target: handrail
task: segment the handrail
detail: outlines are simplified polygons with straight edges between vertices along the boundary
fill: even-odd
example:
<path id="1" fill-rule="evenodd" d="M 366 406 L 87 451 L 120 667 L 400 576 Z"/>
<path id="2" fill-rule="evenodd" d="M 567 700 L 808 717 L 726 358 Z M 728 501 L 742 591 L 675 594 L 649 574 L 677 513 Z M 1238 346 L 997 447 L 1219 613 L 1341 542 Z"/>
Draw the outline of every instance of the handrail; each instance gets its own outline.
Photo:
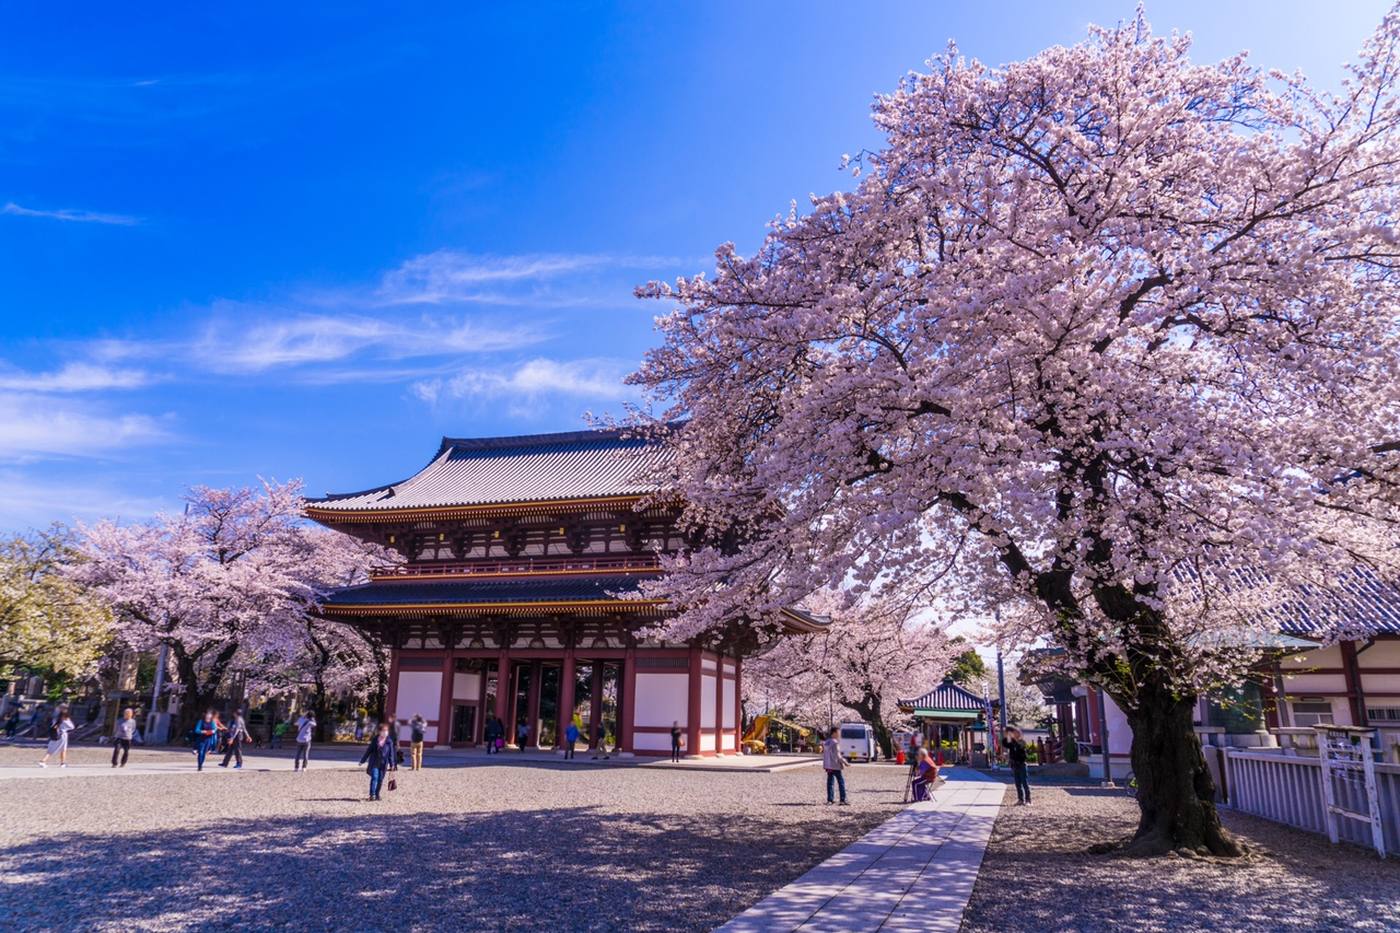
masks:
<path id="1" fill-rule="evenodd" d="M 590 573 L 627 571 L 642 572 L 660 570 L 660 561 L 653 555 L 623 557 L 563 558 L 530 558 L 489 561 L 417 563 L 373 568 L 370 572 L 371 579 L 388 580 L 423 577 L 561 573 Z"/>
<path id="2" fill-rule="evenodd" d="M 1315 767 L 1320 767 L 1320 758 L 1315 754 L 1306 755 L 1300 754 L 1285 754 L 1282 749 L 1239 748 L 1225 747 L 1226 757 L 1249 760 L 1277 762 Z M 1400 764 L 1390 762 L 1376 761 L 1374 766 L 1378 772 L 1400 774 Z"/>

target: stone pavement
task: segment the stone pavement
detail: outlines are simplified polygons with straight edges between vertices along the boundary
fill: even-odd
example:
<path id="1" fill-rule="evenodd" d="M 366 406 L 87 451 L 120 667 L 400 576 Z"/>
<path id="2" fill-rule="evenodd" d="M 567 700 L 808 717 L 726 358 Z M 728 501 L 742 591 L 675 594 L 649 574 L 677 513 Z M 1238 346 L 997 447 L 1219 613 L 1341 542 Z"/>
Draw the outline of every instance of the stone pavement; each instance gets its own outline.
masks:
<path id="1" fill-rule="evenodd" d="M 949 768 L 944 771 L 948 779 L 931 801 L 916 803 L 718 929 L 727 933 L 751 933 L 775 931 L 840 931 L 844 933 L 867 931 L 958 931 L 1007 785 L 973 771 Z"/>

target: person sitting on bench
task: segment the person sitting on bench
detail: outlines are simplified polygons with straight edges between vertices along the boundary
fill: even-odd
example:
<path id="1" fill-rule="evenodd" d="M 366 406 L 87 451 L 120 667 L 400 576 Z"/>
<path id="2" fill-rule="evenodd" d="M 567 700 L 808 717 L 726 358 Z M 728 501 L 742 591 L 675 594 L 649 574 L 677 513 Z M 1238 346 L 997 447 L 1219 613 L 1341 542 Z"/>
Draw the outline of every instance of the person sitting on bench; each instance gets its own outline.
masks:
<path id="1" fill-rule="evenodd" d="M 912 781 L 913 793 L 914 802 L 930 799 L 932 789 L 938 778 L 939 769 L 934 763 L 925 748 L 919 748 L 915 769 L 915 773 Z"/>

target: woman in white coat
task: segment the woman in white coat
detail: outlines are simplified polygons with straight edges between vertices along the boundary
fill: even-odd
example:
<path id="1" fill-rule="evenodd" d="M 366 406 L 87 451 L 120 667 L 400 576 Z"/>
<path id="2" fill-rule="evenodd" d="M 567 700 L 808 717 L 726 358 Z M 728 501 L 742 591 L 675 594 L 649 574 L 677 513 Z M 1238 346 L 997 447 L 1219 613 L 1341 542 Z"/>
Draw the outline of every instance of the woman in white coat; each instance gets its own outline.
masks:
<path id="1" fill-rule="evenodd" d="M 45 755 L 38 763 L 40 767 L 47 767 L 48 760 L 57 753 L 61 768 L 66 768 L 66 753 L 68 745 L 68 735 L 75 728 L 67 706 L 61 706 L 57 711 L 51 721 L 49 731 L 49 739 Z"/>

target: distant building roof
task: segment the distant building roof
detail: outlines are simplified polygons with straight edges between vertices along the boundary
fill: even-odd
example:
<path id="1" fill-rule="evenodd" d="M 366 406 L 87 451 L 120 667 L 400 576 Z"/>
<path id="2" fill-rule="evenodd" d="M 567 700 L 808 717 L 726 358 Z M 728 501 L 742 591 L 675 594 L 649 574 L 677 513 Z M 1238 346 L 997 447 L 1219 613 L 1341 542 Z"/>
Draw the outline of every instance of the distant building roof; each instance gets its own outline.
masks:
<path id="1" fill-rule="evenodd" d="M 898 700 L 898 706 L 901 711 L 909 712 L 916 716 L 970 719 L 985 711 L 987 703 L 985 699 L 975 694 L 951 680 L 945 680 L 939 686 L 917 698 Z"/>
<path id="2" fill-rule="evenodd" d="M 671 461 L 671 449 L 657 440 L 619 429 L 609 429 L 508 437 L 478 438 L 443 438 L 437 454 L 429 464 L 408 479 L 359 492 L 335 494 L 307 501 L 307 511 L 315 517 L 369 512 L 646 495 L 656 489 L 656 473 Z"/>

